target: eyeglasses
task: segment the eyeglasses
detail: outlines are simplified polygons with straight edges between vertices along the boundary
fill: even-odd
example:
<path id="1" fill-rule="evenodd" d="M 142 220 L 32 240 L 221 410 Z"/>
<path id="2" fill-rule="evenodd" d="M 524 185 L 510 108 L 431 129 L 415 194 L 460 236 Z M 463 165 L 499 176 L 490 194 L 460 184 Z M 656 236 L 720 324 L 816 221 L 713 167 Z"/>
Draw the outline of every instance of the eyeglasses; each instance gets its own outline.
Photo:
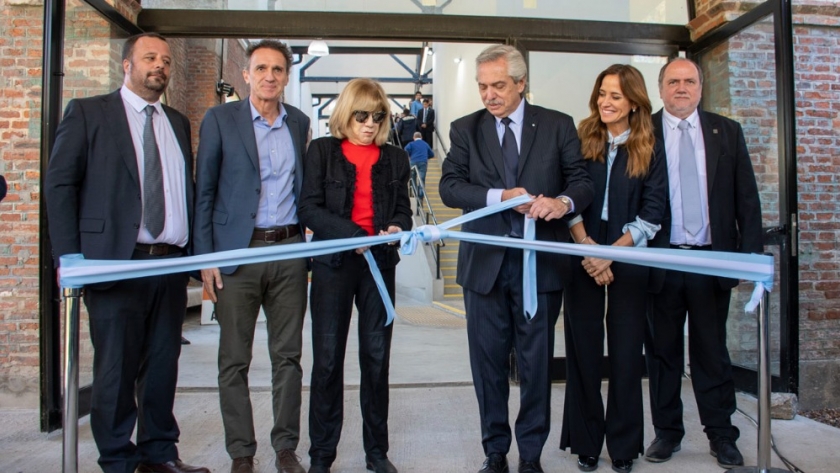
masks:
<path id="1" fill-rule="evenodd" d="M 378 124 L 384 121 L 388 114 L 387 112 L 383 111 L 374 112 L 364 111 L 357 110 L 352 112 L 356 121 L 360 123 L 364 123 L 367 121 L 368 117 L 372 115 L 373 123 Z"/>

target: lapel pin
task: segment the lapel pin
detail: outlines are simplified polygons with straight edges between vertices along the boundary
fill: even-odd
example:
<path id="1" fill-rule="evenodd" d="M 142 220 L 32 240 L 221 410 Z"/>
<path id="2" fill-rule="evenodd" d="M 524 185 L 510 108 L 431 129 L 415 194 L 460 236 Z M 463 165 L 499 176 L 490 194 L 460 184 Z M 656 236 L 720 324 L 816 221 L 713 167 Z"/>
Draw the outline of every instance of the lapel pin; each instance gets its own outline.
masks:
<path id="1" fill-rule="evenodd" d="M 712 132 L 713 130 L 713 134 L 718 134 L 718 129 L 713 129 Z"/>
<path id="2" fill-rule="evenodd" d="M 531 126 L 534 127 L 537 125 L 534 123 L 532 123 Z"/>

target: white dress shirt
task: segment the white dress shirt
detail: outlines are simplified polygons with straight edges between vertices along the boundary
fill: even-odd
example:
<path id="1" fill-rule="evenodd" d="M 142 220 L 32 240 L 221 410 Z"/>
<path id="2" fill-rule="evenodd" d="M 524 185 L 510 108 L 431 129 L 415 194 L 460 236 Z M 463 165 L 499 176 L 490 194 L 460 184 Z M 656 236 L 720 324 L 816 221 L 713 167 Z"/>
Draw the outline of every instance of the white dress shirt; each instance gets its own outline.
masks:
<path id="1" fill-rule="evenodd" d="M 166 215 L 164 230 L 154 239 L 145 226 L 145 216 L 141 217 L 140 228 L 138 233 L 137 242 L 146 244 L 165 243 L 181 247 L 186 246 L 189 234 L 186 197 L 186 174 L 184 157 L 172 127 L 159 101 L 150 104 L 123 85 L 120 91 L 127 117 L 136 157 L 141 196 L 144 196 L 144 168 L 143 136 L 146 119 L 145 106 L 152 105 L 157 110 L 153 115 L 156 142 L 161 157 Z"/>
<path id="2" fill-rule="evenodd" d="M 679 167 L 679 143 L 681 132 L 677 127 L 682 120 L 663 110 L 663 131 L 666 150 L 671 208 L 671 227 L 670 244 L 683 245 L 705 246 L 711 244 L 710 222 L 708 206 L 708 191 L 705 146 L 697 109 L 686 120 L 689 124 L 688 131 L 694 145 L 697 171 L 699 180 L 702 226 L 699 232 L 695 235 L 688 232 L 684 227 Z"/>

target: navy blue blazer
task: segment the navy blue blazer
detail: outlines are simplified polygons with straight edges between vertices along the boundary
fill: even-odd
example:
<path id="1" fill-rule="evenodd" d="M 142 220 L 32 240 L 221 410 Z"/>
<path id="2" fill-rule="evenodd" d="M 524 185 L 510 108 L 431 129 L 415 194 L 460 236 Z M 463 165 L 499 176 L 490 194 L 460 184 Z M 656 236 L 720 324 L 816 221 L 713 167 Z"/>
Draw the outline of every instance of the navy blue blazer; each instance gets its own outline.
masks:
<path id="1" fill-rule="evenodd" d="M 572 117 L 560 112 L 525 103 L 517 186 L 523 187 L 532 195 L 558 196 L 565 195 L 573 200 L 577 212 L 589 206 L 593 196 L 593 187 L 580 151 L 581 147 Z M 495 117 L 484 109 L 454 121 L 450 129 L 450 151 L 442 166 L 440 193 L 444 204 L 450 207 L 464 209 L 465 213 L 486 206 L 486 196 L 489 189 L 505 189 L 503 156 L 496 129 Z M 459 251 L 456 281 L 463 287 L 482 294 L 488 294 L 498 277 L 505 251 L 503 247 L 462 242 Z M 561 255 L 543 252 L 537 252 L 537 287 L 540 292 L 555 291 L 563 289 L 561 276 L 567 267 Z M 499 236 L 505 235 L 509 230 L 501 212 L 462 225 L 463 231 Z M 536 225 L 537 240 L 567 242 L 570 237 L 566 218 L 548 221 L 539 220 Z"/>
<path id="2" fill-rule="evenodd" d="M 119 90 L 106 95 L 71 100 L 57 129 L 55 142 L 48 166 L 44 192 L 47 205 L 49 233 L 57 265 L 59 256 L 81 252 L 87 259 L 131 259 L 136 244 L 142 213 L 141 188 L 138 174 L 137 159 L 121 94 Z M 185 160 L 185 182 L 189 225 L 193 218 L 194 193 L 189 118 L 172 108 L 162 105 L 171 124 Z"/>
<path id="3" fill-rule="evenodd" d="M 755 176 L 741 125 L 735 121 L 719 115 L 698 109 L 706 155 L 708 201 L 712 243 L 712 250 L 719 251 L 754 253 L 763 253 L 763 239 L 760 201 Z M 664 142 L 663 123 L 663 114 L 661 110 L 652 116 L 655 134 L 658 139 Z M 665 243 L 657 241 L 655 246 L 666 245 L 670 242 L 670 225 L 658 233 L 655 240 L 665 239 Z M 729 289 L 738 285 L 737 279 L 719 277 L 718 281 L 722 289 Z M 661 291 L 661 285 L 651 288 L 655 292 Z"/>
<path id="4" fill-rule="evenodd" d="M 196 163 L 196 213 L 193 231 L 193 247 L 196 255 L 220 251 L 248 248 L 254 230 L 261 189 L 261 181 L 259 159 L 249 99 L 212 107 L 207 111 L 200 129 L 200 139 Z M 295 201 L 299 202 L 301 188 L 303 180 L 303 160 L 310 121 L 306 115 L 295 107 L 283 104 L 287 114 L 286 124 L 289 128 L 294 148 L 295 169 L 294 190 Z M 231 274 L 236 270 L 236 266 L 219 268 L 222 273 Z"/>

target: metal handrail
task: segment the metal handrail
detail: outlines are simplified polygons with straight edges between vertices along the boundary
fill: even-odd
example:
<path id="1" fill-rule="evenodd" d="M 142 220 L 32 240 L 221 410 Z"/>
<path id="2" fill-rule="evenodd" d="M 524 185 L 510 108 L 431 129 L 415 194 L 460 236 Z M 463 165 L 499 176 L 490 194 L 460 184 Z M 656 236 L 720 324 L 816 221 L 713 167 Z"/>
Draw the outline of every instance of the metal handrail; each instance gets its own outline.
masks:
<path id="1" fill-rule="evenodd" d="M 438 221 L 428 198 L 422 200 L 421 195 L 426 196 L 425 186 L 420 179 L 415 179 L 415 176 L 419 176 L 419 169 L 415 166 L 411 166 L 411 177 L 409 181 L 410 188 L 416 203 L 416 215 L 421 217 L 427 226 L 430 224 L 437 226 Z M 436 279 L 441 279 L 441 271 L 440 248 L 446 246 L 444 240 L 439 240 L 434 243 L 433 255 L 436 265 Z"/>

